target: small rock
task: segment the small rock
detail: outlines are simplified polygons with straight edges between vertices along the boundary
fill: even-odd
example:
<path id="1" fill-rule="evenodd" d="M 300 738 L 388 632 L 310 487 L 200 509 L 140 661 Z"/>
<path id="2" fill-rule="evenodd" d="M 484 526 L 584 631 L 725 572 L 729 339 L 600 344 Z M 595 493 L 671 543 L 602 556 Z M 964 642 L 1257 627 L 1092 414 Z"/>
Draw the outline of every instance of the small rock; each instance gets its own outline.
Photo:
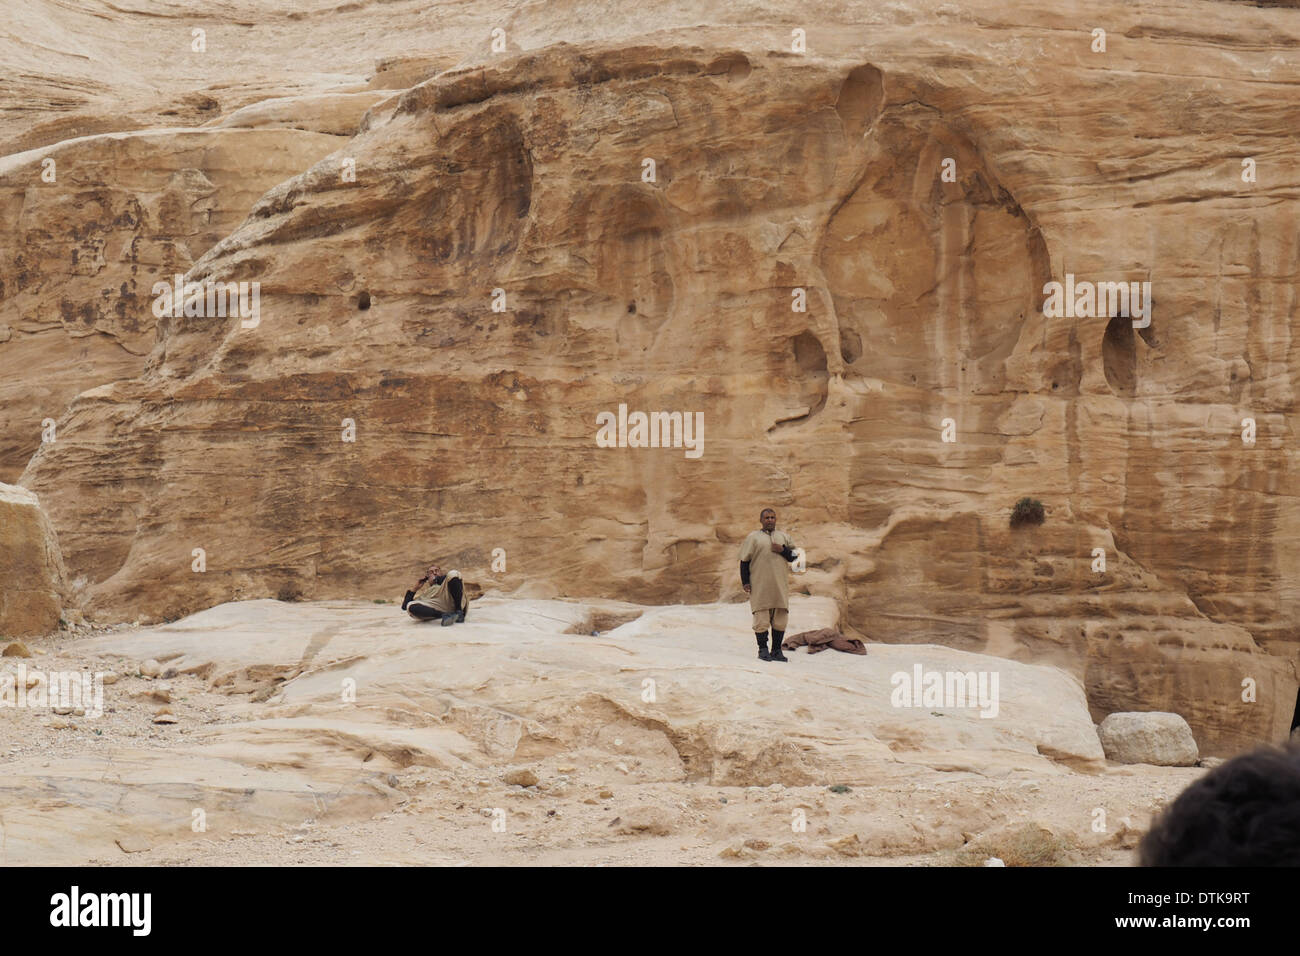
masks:
<path id="1" fill-rule="evenodd" d="M 856 857 L 861 854 L 862 847 L 861 842 L 855 832 L 833 841 L 827 841 L 826 845 L 840 854 L 844 856 Z"/>
<path id="2" fill-rule="evenodd" d="M 390 787 L 397 790 L 399 783 L 399 778 L 394 774 L 389 774 L 387 778 L 387 782 Z"/>
<path id="3" fill-rule="evenodd" d="M 621 823 L 617 817 L 615 823 L 619 823 L 617 833 L 629 835 L 648 834 L 658 836 L 664 836 L 673 832 L 677 822 L 672 812 L 663 807 L 652 804 L 633 806 L 623 813 Z"/>
<path id="4" fill-rule="evenodd" d="M 561 774 L 566 774 L 570 773 L 575 772 L 576 768 L 572 766 L 557 766 L 557 772 Z"/>
<path id="5" fill-rule="evenodd" d="M 1225 762 L 1224 758 L 1214 757 L 1202 757 L 1198 762 L 1198 766 L 1207 769 L 1213 769 L 1221 765 Z"/>
<path id="6" fill-rule="evenodd" d="M 163 671 L 161 676 L 165 679 L 172 679 L 179 675 L 176 667 L 168 667 Z"/>
<path id="7" fill-rule="evenodd" d="M 67 729 L 74 728 L 75 724 L 73 722 L 59 718 L 54 718 L 49 725 L 52 729 Z"/>
<path id="8" fill-rule="evenodd" d="M 744 841 L 743 846 L 748 849 L 758 851 L 764 851 L 770 848 L 771 844 L 769 842 L 759 839 L 751 838 Z"/>
<path id="9" fill-rule="evenodd" d="M 612 791 L 607 789 L 602 789 L 598 795 L 601 799 L 611 799 L 614 795 Z"/>
<path id="10" fill-rule="evenodd" d="M 111 685 L 116 683 L 120 680 L 120 676 L 113 672 L 107 672 L 102 675 L 102 681 L 103 685 Z"/>
<path id="11" fill-rule="evenodd" d="M 626 764 L 620 762 L 616 765 L 616 769 L 621 772 L 625 774 L 629 773 L 629 770 Z"/>
<path id="12" fill-rule="evenodd" d="M 851 792 L 851 788 L 846 785 L 840 784 L 833 785 L 828 788 L 830 792 L 839 794 Z"/>
<path id="13" fill-rule="evenodd" d="M 154 724 L 175 724 L 179 722 L 177 717 L 171 712 L 169 708 L 164 707 L 156 711 L 153 721 Z"/>
<path id="14" fill-rule="evenodd" d="M 1005 867 L 1004 861 L 996 857 L 990 857 L 984 861 L 982 865 L 986 867 Z"/>
<path id="15" fill-rule="evenodd" d="M 516 768 L 506 772 L 502 778 L 505 783 L 522 787 L 537 786 L 539 779 L 535 772 L 527 768 Z"/>
<path id="16" fill-rule="evenodd" d="M 73 708 L 70 706 L 58 706 L 52 708 L 53 713 L 60 715 L 68 715 L 72 713 Z"/>
<path id="17" fill-rule="evenodd" d="M 141 675 L 147 678 L 157 678 L 161 673 L 162 669 L 160 664 L 155 659 L 149 659 L 140 664 L 140 671 Z"/>
<path id="18" fill-rule="evenodd" d="M 24 643 L 17 641 L 8 644 L 0 654 L 0 656 L 9 657 L 13 657 L 28 658 L 32 657 L 32 653 Z"/>
<path id="19" fill-rule="evenodd" d="M 86 713 L 85 709 L 82 707 L 75 707 L 72 711 L 73 715 L 79 717 L 84 717 Z"/>
<path id="20" fill-rule="evenodd" d="M 1116 832 L 1105 842 L 1123 849 L 1135 849 L 1138 845 L 1144 832 L 1131 826 L 1129 820 L 1125 819 L 1120 824 Z"/>

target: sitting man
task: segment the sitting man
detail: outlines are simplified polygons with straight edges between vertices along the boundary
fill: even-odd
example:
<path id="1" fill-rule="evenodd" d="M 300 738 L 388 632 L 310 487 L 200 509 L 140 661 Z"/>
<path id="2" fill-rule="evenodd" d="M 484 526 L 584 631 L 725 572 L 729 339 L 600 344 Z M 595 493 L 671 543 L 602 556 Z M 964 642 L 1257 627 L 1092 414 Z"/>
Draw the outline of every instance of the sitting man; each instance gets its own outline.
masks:
<path id="1" fill-rule="evenodd" d="M 437 565 L 432 565 L 414 587 L 406 593 L 402 606 L 411 616 L 419 620 L 431 620 L 440 617 L 442 626 L 465 621 L 468 604 L 460 574 L 457 570 L 450 570 L 445 575 Z"/>

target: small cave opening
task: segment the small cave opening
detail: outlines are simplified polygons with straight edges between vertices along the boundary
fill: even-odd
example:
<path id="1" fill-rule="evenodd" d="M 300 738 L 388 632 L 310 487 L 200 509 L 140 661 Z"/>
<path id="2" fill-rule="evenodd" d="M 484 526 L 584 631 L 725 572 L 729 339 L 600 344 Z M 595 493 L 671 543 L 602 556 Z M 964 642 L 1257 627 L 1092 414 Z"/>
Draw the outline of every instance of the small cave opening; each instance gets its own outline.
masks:
<path id="1" fill-rule="evenodd" d="M 867 63 L 851 70 L 841 86 L 835 106 L 846 136 L 853 140 L 859 139 L 880 114 L 884 101 L 883 75 L 879 69 Z"/>
<path id="2" fill-rule="evenodd" d="M 1295 709 L 1293 713 L 1293 718 L 1290 730 L 1291 736 L 1295 738 L 1297 729 L 1300 729 L 1300 689 L 1298 689 Z"/>
<path id="3" fill-rule="evenodd" d="M 358 310 L 363 311 L 368 310 L 371 305 L 371 297 L 369 291 L 362 291 L 359 296 L 357 302 L 357 306 Z"/>
<path id="4" fill-rule="evenodd" d="M 1111 318 L 1104 333 L 1102 345 L 1103 368 L 1108 385 L 1118 394 L 1130 397 L 1136 393 L 1137 374 L 1136 339 L 1130 317 L 1118 315 Z"/>
<path id="5" fill-rule="evenodd" d="M 804 372 L 814 374 L 819 373 L 826 374 L 828 369 L 826 354 L 819 339 L 811 331 L 805 330 L 793 339 L 794 356 L 797 364 Z"/>
<path id="6" fill-rule="evenodd" d="M 806 421 L 822 410 L 827 401 L 829 376 L 826 352 L 817 336 L 807 329 L 792 339 L 793 358 L 800 372 L 804 390 L 797 399 L 808 406 L 808 411 L 786 418 L 778 419 L 768 430 Z"/>

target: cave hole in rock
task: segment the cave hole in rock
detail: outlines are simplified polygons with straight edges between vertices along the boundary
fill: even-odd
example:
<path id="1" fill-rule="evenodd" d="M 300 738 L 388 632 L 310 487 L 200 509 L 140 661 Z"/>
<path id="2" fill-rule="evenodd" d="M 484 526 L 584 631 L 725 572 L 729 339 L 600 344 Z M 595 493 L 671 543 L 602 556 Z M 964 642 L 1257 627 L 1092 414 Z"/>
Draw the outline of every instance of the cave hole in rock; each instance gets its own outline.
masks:
<path id="1" fill-rule="evenodd" d="M 859 138 L 879 115 L 884 101 L 883 76 L 880 70 L 873 66 L 865 64 L 851 70 L 842 85 L 835 106 L 845 135 L 853 139 Z"/>
<path id="2" fill-rule="evenodd" d="M 364 311 L 369 309 L 371 305 L 371 299 L 369 291 L 362 291 L 358 297 L 357 306 L 358 310 Z"/>
<path id="3" fill-rule="evenodd" d="M 1136 342 L 1131 318 L 1118 315 L 1111 318 L 1104 333 L 1102 347 L 1103 369 L 1108 384 L 1117 394 L 1131 396 L 1135 394 L 1137 373 Z"/>
<path id="4" fill-rule="evenodd" d="M 1293 715 L 1293 720 L 1291 726 L 1291 732 L 1294 736 L 1295 731 L 1300 727 L 1300 689 L 1297 689 L 1297 695 L 1296 706 Z"/>
<path id="5" fill-rule="evenodd" d="M 794 358 L 800 369 L 807 373 L 815 374 L 819 373 L 826 374 L 828 366 L 825 352 L 819 340 L 812 332 L 805 330 L 793 339 Z"/>
<path id="6" fill-rule="evenodd" d="M 807 412 L 779 420 L 771 428 L 775 428 L 806 420 L 817 414 L 827 402 L 829 374 L 826 353 L 819 339 L 810 330 L 805 330 L 792 340 L 793 357 L 801 373 L 800 378 L 805 390 L 799 395 L 799 401 L 809 407 Z"/>

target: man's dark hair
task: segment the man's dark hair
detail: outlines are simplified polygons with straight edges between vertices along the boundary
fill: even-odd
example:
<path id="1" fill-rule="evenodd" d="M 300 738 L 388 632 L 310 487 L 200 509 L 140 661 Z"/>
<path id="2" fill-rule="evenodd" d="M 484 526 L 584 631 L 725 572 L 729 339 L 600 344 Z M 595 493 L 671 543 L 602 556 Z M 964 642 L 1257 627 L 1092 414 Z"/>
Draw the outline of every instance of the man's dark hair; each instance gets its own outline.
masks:
<path id="1" fill-rule="evenodd" d="M 760 513 L 760 521 L 762 520 L 763 516 L 769 512 L 776 514 L 775 510 L 769 507 L 763 509 Z"/>
<path id="2" fill-rule="evenodd" d="M 1269 746 L 1235 758 L 1219 766 L 1186 788 L 1158 818 L 1139 845 L 1139 864 L 1143 866 L 1267 866 L 1300 865 L 1300 747 L 1292 745 L 1284 749 Z"/>

